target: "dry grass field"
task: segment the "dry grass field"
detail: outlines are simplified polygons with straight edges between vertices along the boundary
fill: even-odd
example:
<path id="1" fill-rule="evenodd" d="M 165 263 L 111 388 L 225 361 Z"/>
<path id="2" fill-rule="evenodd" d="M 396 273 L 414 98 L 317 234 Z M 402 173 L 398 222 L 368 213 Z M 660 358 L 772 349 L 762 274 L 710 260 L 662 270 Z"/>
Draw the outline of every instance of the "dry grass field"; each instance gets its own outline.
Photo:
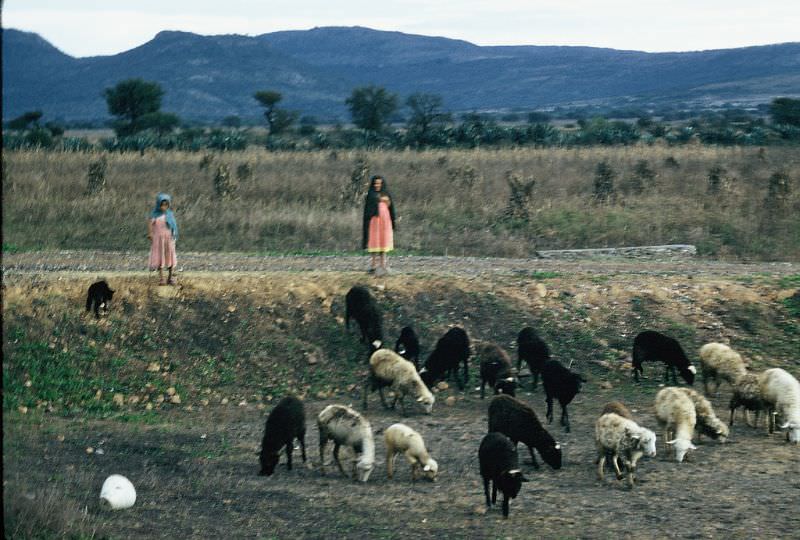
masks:
<path id="1" fill-rule="evenodd" d="M 405 253 L 529 257 L 537 249 L 583 248 L 675 243 L 696 244 L 701 255 L 732 260 L 800 260 L 800 156 L 795 147 L 745 148 L 635 146 L 606 148 L 475 150 L 471 151 L 270 153 L 260 149 L 211 155 L 171 152 L 116 154 L 25 152 L 3 152 L 3 238 L 5 250 L 73 249 L 131 250 L 146 249 L 145 220 L 158 191 L 171 192 L 181 231 L 178 251 L 306 252 L 311 253 L 352 252 L 360 249 L 361 190 L 366 188 L 366 178 L 353 172 L 385 175 L 394 196 L 399 217 L 396 246 Z M 614 173 L 612 198 L 600 204 L 593 199 L 593 186 L 598 164 L 605 161 Z M 220 200 L 212 182 L 219 165 L 227 166 L 238 189 L 236 199 Z M 89 164 L 103 158 L 107 160 L 106 188 L 95 195 L 86 195 Z M 510 197 L 509 176 L 523 183 L 536 180 L 529 198 L 514 207 L 517 216 L 506 219 Z M 770 191 L 770 179 L 778 172 L 785 181 Z M 237 169 L 246 165 L 252 173 L 238 180 Z"/>

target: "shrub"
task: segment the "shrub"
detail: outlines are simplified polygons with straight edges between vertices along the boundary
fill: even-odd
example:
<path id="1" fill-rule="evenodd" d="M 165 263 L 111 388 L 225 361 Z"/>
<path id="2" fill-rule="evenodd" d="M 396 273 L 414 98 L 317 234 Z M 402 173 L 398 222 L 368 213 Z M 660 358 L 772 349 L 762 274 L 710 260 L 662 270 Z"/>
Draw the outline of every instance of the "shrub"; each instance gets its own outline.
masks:
<path id="1" fill-rule="evenodd" d="M 107 161 L 104 155 L 101 159 L 90 163 L 87 175 L 87 195 L 93 195 L 102 192 L 106 186 L 106 181 Z"/>
<path id="2" fill-rule="evenodd" d="M 597 165 L 593 190 L 593 197 L 596 202 L 605 202 L 614 197 L 614 180 L 616 173 L 605 159 Z"/>

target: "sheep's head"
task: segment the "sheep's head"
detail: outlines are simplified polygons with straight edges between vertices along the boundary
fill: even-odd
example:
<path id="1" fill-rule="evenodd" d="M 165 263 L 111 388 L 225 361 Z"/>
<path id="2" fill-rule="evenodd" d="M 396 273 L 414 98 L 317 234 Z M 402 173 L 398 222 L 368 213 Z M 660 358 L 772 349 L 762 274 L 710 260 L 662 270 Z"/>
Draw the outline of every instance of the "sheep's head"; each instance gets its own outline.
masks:
<path id="1" fill-rule="evenodd" d="M 261 470 L 258 475 L 265 476 L 269 476 L 273 474 L 276 467 L 279 461 L 279 454 L 276 452 L 262 452 L 260 455 Z"/>
<path id="2" fill-rule="evenodd" d="M 672 445 L 675 451 L 676 461 L 681 462 L 683 461 L 689 450 L 695 450 L 696 446 L 691 443 L 691 441 L 684 439 L 675 439 L 671 441 L 667 441 L 667 445 Z"/>
<path id="3" fill-rule="evenodd" d="M 514 377 L 509 377 L 497 381 L 494 387 L 497 393 L 504 394 L 511 396 L 515 396 L 516 389 L 518 384 Z"/>
<path id="4" fill-rule="evenodd" d="M 521 483 L 529 481 L 525 478 L 521 470 L 516 469 L 502 472 L 498 480 L 500 490 L 510 499 L 516 498 L 521 488 Z"/>
<path id="5" fill-rule="evenodd" d="M 800 444 L 800 422 L 787 422 L 779 428 L 788 430 L 786 433 L 786 438 L 787 442 L 791 442 L 796 444 Z"/>
<path id="6" fill-rule="evenodd" d="M 432 410 L 435 400 L 435 396 L 429 392 L 427 395 L 423 395 L 417 398 L 417 402 L 422 406 L 427 414 L 431 414 Z"/>
<path id="7" fill-rule="evenodd" d="M 423 472 L 423 476 L 429 480 L 434 481 L 438 473 L 438 463 L 434 459 L 430 458 L 424 466 L 422 470 Z"/>
<path id="8" fill-rule="evenodd" d="M 680 372 L 682 377 L 688 385 L 693 385 L 695 377 L 697 371 L 694 365 L 689 365 L 688 368 L 681 369 Z"/>
<path id="9" fill-rule="evenodd" d="M 121 475 L 115 474 L 108 477 L 103 484 L 100 495 L 101 503 L 115 510 L 128 508 L 133 506 L 136 500 L 136 492 L 132 483 L 125 477 Z"/>
<path id="10" fill-rule="evenodd" d="M 656 454 L 656 434 L 652 431 L 642 427 L 641 430 L 635 433 L 630 434 L 631 438 L 638 441 L 638 447 L 645 453 L 643 454 L 649 457 L 654 457 Z"/>
<path id="11" fill-rule="evenodd" d="M 549 466 L 555 470 L 560 469 L 562 464 L 562 451 L 560 443 L 553 441 L 552 447 L 551 445 L 544 446 L 539 449 L 541 457 Z"/>
<path id="12" fill-rule="evenodd" d="M 368 479 L 371 473 L 374 468 L 374 462 L 368 462 L 363 460 L 359 460 L 355 465 L 357 479 L 362 482 L 367 482 Z"/>

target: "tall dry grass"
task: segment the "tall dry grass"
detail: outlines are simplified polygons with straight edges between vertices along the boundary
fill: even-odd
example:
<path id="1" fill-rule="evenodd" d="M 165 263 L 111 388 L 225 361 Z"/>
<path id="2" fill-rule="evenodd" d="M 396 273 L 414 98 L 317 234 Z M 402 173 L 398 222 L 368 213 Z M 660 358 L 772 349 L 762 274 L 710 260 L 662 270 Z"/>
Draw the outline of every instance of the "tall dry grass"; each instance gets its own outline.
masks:
<path id="1" fill-rule="evenodd" d="M 107 154 L 107 188 L 97 195 L 86 195 L 88 168 L 99 154 L 31 152 L 4 152 L 3 237 L 5 249 L 78 249 L 147 250 L 146 220 L 159 190 L 172 194 L 181 233 L 178 250 L 270 252 L 352 252 L 360 249 L 361 204 L 343 204 L 341 193 L 346 190 L 358 158 L 366 160 L 371 174 L 382 173 L 390 184 L 399 217 L 396 247 L 415 253 L 487 256 L 529 256 L 537 249 L 582 248 L 671 243 L 695 243 L 705 255 L 735 259 L 800 260 L 800 152 L 795 148 L 771 147 L 761 154 L 757 148 L 636 146 L 563 149 L 524 149 L 449 151 L 271 153 L 260 149 L 214 155 L 211 166 L 200 168 L 203 154 L 168 152 L 137 154 Z M 510 195 L 507 173 L 536 180 L 528 220 L 502 220 Z M 238 186 L 238 200 L 220 201 L 215 194 L 212 179 L 215 165 L 225 163 L 233 170 L 247 162 L 253 175 Z M 615 170 L 615 195 L 609 203 L 597 204 L 591 195 L 597 166 L 603 159 Z M 769 177 L 778 170 L 789 174 L 790 192 L 782 201 L 767 203 Z M 709 193 L 708 175 L 713 166 L 725 169 L 719 193 Z M 636 164 L 644 159 L 656 176 L 651 180 L 636 180 Z"/>

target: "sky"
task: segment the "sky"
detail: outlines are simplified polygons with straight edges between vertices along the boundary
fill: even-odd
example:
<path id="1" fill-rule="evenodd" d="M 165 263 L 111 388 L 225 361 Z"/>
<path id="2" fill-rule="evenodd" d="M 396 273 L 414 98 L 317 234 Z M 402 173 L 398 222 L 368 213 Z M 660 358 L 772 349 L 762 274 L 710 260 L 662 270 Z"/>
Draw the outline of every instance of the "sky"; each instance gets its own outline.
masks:
<path id="1" fill-rule="evenodd" d="M 717 49 L 800 41 L 800 0 L 370 0 L 135 0 L 126 2 L 110 0 L 4 0 L 2 8 L 2 27 L 35 32 L 67 54 L 78 57 L 116 54 L 143 44 L 163 30 L 180 30 L 204 35 L 223 34 L 257 35 L 282 30 L 304 30 L 320 26 L 356 26 L 465 40 L 478 45 L 578 45 L 653 52 Z"/>

